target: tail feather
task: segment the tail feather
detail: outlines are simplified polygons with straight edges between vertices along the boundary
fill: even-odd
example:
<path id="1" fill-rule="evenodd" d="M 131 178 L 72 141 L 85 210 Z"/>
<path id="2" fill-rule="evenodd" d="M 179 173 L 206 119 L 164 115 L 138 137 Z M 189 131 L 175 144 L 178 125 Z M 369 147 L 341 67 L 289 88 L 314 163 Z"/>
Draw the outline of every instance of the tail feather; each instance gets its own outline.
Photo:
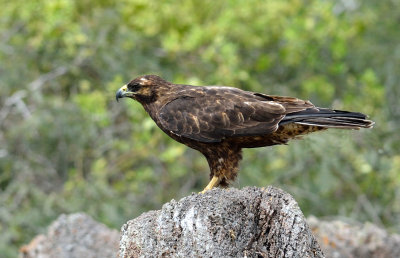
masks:
<path id="1" fill-rule="evenodd" d="M 353 112 L 338 110 L 334 110 L 323 108 L 311 108 L 298 112 L 287 114 L 284 119 L 279 124 L 282 125 L 290 123 L 294 123 L 306 125 L 315 126 L 326 128 L 353 129 L 370 128 L 374 125 L 373 121 L 367 119 L 367 116 L 361 113 L 357 112 Z"/>

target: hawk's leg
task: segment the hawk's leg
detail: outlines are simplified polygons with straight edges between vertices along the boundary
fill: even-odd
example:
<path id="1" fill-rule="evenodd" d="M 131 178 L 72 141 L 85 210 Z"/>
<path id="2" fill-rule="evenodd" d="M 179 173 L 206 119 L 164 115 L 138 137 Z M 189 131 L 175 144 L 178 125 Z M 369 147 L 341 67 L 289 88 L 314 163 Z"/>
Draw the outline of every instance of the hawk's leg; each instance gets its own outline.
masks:
<path id="1" fill-rule="evenodd" d="M 234 181 L 237 175 L 239 167 L 239 162 L 242 157 L 241 153 L 241 149 L 236 146 L 225 143 L 221 143 L 216 146 L 212 149 L 206 149 L 205 153 L 203 153 L 206 157 L 209 164 L 210 170 L 210 177 L 211 179 L 209 183 L 201 193 L 203 193 L 215 187 L 220 186 L 227 187 L 230 182 Z"/>
<path id="2" fill-rule="evenodd" d="M 213 176 L 209 183 L 208 184 L 204 189 L 204 190 L 199 193 L 203 193 L 202 194 L 204 193 L 209 190 L 210 190 L 215 187 L 218 186 L 219 182 L 220 182 L 220 178 L 216 176 Z"/>

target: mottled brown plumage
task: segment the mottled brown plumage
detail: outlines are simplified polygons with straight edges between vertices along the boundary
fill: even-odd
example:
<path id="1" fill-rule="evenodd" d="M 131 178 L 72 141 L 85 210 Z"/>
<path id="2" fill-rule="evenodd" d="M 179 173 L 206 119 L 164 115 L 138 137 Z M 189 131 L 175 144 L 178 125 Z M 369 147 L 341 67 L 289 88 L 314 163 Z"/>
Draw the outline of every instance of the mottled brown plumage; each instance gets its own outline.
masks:
<path id="1" fill-rule="evenodd" d="M 141 103 L 150 116 L 165 133 L 177 141 L 199 151 L 206 157 L 211 171 L 210 175 L 211 181 L 205 190 L 218 185 L 226 186 L 237 177 L 242 148 L 251 148 L 283 144 L 299 136 L 329 128 L 355 129 L 372 127 L 373 122 L 366 119 L 365 114 L 316 107 L 310 102 L 295 98 L 275 96 L 245 91 L 231 87 L 209 86 L 202 87 L 187 85 L 172 84 L 155 75 L 144 75 L 133 80 L 118 90 L 116 98 L 128 97 L 136 100 Z"/>

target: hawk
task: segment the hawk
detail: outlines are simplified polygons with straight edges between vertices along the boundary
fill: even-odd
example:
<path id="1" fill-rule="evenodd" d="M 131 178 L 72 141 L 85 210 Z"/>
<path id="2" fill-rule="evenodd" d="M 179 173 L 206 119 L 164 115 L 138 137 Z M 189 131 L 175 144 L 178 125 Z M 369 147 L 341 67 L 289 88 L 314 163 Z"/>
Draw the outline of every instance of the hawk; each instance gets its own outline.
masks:
<path id="1" fill-rule="evenodd" d="M 361 113 L 316 107 L 311 102 L 292 97 L 270 95 L 241 90 L 233 87 L 217 86 L 198 86 L 174 84 L 154 75 L 145 75 L 134 79 L 119 89 L 116 94 L 116 99 L 127 97 L 140 102 L 146 111 L 161 130 L 175 140 L 202 153 L 207 160 L 210 168 L 210 181 L 203 191 L 204 192 L 217 186 L 228 186 L 237 176 L 243 148 L 254 148 L 281 144 L 285 144 L 290 140 L 310 133 L 324 130 L 329 128 L 350 129 L 371 128 L 374 123 Z"/>

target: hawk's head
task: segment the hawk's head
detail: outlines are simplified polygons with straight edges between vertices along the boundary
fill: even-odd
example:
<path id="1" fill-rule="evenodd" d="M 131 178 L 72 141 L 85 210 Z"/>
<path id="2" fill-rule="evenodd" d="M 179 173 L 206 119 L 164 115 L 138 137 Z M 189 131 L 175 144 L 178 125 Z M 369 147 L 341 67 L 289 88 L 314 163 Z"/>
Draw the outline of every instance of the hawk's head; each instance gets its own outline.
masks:
<path id="1" fill-rule="evenodd" d="M 156 75 L 145 75 L 136 78 L 131 81 L 127 84 L 123 86 L 117 91 L 116 95 L 116 99 L 118 102 L 119 98 L 127 97 L 135 99 L 141 102 L 150 102 L 155 101 L 157 97 L 157 93 L 163 85 L 168 85 L 169 83 L 163 79 Z"/>

